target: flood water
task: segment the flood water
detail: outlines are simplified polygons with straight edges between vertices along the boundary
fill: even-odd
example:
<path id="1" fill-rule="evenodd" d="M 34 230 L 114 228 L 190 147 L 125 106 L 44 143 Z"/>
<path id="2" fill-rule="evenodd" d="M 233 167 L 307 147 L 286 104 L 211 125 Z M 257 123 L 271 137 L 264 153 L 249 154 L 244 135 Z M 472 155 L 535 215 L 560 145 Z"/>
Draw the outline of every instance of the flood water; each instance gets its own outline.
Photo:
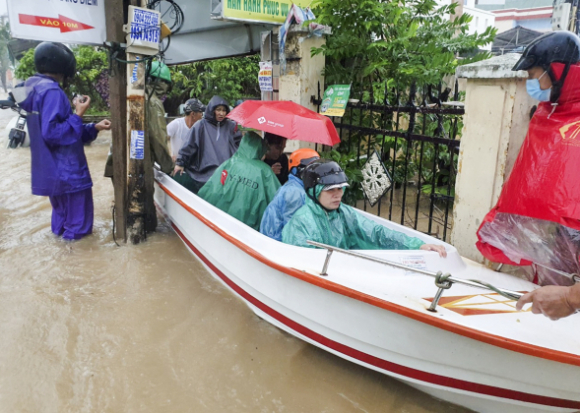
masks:
<path id="1" fill-rule="evenodd" d="M 111 213 L 112 185 L 102 174 L 110 140 L 110 134 L 103 134 L 86 150 L 94 182 L 95 219 L 94 234 L 78 242 L 66 243 L 50 232 L 51 208 L 48 199 L 30 195 L 30 154 L 27 148 L 6 149 L 6 125 L 13 112 L 0 112 L 0 412 L 78 413 L 83 412 L 317 412 L 466 413 L 465 409 L 437 400 L 388 377 L 341 359 L 291 336 L 257 318 L 244 303 L 218 282 L 202 267 L 165 223 L 142 245 L 117 247 L 113 241 Z"/>

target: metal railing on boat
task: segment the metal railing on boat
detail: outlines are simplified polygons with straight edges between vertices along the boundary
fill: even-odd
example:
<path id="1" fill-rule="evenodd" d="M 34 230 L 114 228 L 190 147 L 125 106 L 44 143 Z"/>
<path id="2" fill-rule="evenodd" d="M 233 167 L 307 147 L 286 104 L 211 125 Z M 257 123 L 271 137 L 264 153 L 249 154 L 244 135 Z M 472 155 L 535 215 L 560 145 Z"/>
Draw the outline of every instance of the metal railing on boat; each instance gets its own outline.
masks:
<path id="1" fill-rule="evenodd" d="M 485 282 L 478 280 L 457 278 L 448 273 L 436 272 L 412 267 L 399 263 L 371 256 L 357 252 L 343 249 L 309 240 L 307 244 L 327 250 L 327 254 L 325 260 L 321 273 L 322 276 L 326 276 L 331 257 L 333 252 L 337 252 L 343 254 L 402 269 L 433 277 L 438 290 L 430 306 L 427 310 L 435 312 L 440 298 L 444 290 L 449 289 L 455 283 L 466 285 L 495 292 L 500 295 L 510 300 L 518 301 L 524 294 L 519 292 L 497 287 Z"/>

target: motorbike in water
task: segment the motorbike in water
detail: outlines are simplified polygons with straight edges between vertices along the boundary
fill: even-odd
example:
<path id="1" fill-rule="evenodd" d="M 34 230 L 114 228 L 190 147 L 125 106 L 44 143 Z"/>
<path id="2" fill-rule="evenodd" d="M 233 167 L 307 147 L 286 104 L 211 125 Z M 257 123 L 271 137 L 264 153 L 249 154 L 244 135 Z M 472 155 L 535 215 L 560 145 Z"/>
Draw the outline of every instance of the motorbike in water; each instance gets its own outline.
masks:
<path id="1" fill-rule="evenodd" d="M 6 100 L 0 100 L 0 109 L 10 109 L 14 111 L 19 115 L 16 122 L 15 127 L 10 130 L 8 138 L 7 148 L 16 148 L 24 145 L 27 136 L 26 129 L 26 125 L 28 112 L 27 112 L 18 105 L 15 100 L 10 93 L 10 99 Z"/>

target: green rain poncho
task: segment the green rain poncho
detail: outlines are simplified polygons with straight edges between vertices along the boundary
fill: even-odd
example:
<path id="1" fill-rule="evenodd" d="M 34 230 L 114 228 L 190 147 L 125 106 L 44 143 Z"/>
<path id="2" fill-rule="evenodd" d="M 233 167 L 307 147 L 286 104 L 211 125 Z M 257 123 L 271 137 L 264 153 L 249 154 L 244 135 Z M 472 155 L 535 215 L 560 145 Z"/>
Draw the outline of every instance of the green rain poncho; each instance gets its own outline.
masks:
<path id="1" fill-rule="evenodd" d="M 388 249 L 393 250 L 409 250 L 418 249 L 425 243 L 421 240 L 387 228 L 365 217 L 350 206 L 341 203 L 339 210 L 327 211 L 320 205 L 307 196 L 305 200 L 305 205 L 298 210 L 282 231 L 282 242 L 289 244 L 304 247 L 315 248 L 305 242 L 309 240 L 345 249 L 366 250 Z M 318 198 L 323 186 L 318 184 L 316 188 L 316 198 Z"/>
<path id="2" fill-rule="evenodd" d="M 167 143 L 168 137 L 165 116 L 165 111 L 160 96 L 166 94 L 167 86 L 161 82 L 153 86 L 146 87 L 149 98 L 147 102 L 147 126 L 148 130 L 152 161 L 158 163 L 162 171 L 167 174 L 171 173 L 173 169 L 173 161 L 169 153 Z"/>
<path id="3" fill-rule="evenodd" d="M 259 231 L 262 216 L 267 206 L 271 202 L 280 186 L 278 179 L 269 166 L 260 160 L 267 151 L 267 146 L 260 136 L 250 131 L 243 137 L 238 150 L 231 158 L 220 165 L 198 194 L 203 199 L 253 228 Z"/>

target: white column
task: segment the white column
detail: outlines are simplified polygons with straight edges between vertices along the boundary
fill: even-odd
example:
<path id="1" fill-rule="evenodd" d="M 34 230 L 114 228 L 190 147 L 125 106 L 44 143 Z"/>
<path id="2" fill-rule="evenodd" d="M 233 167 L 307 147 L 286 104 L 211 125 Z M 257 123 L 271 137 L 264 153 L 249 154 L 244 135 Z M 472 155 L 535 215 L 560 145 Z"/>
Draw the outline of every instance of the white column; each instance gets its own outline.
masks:
<path id="1" fill-rule="evenodd" d="M 320 37 L 315 36 L 307 37 L 308 30 L 292 25 L 287 37 L 285 49 L 286 61 L 286 69 L 285 73 L 280 75 L 279 82 L 279 100 L 283 100 L 292 101 L 316 112 L 317 108 L 311 101 L 312 96 L 318 98 L 318 85 L 320 82 L 320 88 L 324 87 L 324 78 L 322 74 L 325 64 L 325 58 L 322 54 L 311 57 L 311 49 L 314 47 L 321 47 L 325 42 L 324 36 Z M 314 148 L 314 144 L 298 141 L 292 141 L 288 140 L 285 151 L 289 153 L 301 147 L 310 147 Z"/>
<path id="2" fill-rule="evenodd" d="M 503 185 L 510 173 L 528 129 L 531 108 L 538 102 L 529 97 L 526 91 L 527 72 L 523 71 L 513 72 L 511 69 L 519 58 L 520 54 L 507 54 L 484 61 L 459 67 L 457 71 L 457 77 L 466 79 L 466 91 L 464 125 L 461 141 L 454 203 L 451 242 L 464 257 L 483 263 L 484 259 L 475 246 L 477 240 L 476 233 L 484 217 L 497 201 Z"/>

